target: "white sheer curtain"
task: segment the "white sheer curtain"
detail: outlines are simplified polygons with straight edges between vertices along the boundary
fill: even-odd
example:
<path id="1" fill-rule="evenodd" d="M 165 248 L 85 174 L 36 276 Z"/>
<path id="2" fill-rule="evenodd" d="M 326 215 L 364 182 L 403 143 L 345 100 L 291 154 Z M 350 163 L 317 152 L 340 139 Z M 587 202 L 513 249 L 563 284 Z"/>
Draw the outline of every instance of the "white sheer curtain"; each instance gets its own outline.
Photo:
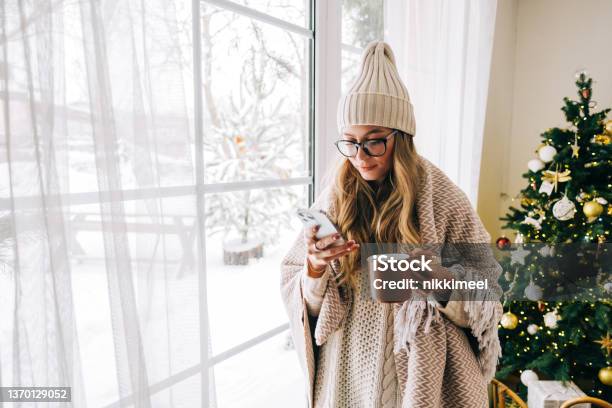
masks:
<path id="1" fill-rule="evenodd" d="M 7 0 L 1 2 L 0 84 L 0 386 L 72 386 L 72 406 L 199 406 L 201 391 L 199 375 L 184 375 L 191 370 L 197 373 L 200 356 L 197 273 L 193 254 L 196 223 L 192 123 L 191 2 L 164 0 L 77 1 Z"/>
<path id="2" fill-rule="evenodd" d="M 415 110 L 417 126 L 416 146 L 419 152 L 436 164 L 455 182 L 464 190 L 475 207 L 477 200 L 483 134 L 496 11 L 498 0 L 385 0 L 385 37 L 395 51 L 400 72 L 408 87 Z"/>

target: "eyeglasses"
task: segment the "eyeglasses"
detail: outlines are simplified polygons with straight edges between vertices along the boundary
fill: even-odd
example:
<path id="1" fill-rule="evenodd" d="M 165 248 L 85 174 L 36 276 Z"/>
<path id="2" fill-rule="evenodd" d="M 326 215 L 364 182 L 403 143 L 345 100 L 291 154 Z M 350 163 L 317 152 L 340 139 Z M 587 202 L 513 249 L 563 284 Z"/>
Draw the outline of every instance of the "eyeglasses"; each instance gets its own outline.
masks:
<path id="1" fill-rule="evenodd" d="M 360 143 L 348 140 L 339 140 L 334 143 L 341 154 L 347 157 L 355 157 L 358 153 L 358 149 L 361 147 L 366 154 L 370 156 L 377 157 L 384 155 L 386 152 L 386 144 L 388 139 L 398 131 L 394 130 L 383 138 L 370 139 Z"/>

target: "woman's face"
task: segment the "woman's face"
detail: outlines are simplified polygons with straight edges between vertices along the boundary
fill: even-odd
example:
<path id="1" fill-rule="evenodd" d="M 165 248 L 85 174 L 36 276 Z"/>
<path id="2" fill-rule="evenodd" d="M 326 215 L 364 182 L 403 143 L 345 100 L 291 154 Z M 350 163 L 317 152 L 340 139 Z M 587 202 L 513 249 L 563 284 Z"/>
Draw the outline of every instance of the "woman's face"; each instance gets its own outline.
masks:
<path id="1" fill-rule="evenodd" d="M 398 134 L 396 133 L 386 139 L 386 152 L 381 156 L 375 157 L 367 155 L 360 146 L 355 157 L 349 157 L 351 163 L 359 172 L 362 177 L 368 181 L 380 181 L 384 179 L 391 167 L 392 161 L 395 138 Z M 352 125 L 346 127 L 343 132 L 342 139 L 362 143 L 367 140 L 386 138 L 394 129 L 379 126 L 363 125 Z"/>

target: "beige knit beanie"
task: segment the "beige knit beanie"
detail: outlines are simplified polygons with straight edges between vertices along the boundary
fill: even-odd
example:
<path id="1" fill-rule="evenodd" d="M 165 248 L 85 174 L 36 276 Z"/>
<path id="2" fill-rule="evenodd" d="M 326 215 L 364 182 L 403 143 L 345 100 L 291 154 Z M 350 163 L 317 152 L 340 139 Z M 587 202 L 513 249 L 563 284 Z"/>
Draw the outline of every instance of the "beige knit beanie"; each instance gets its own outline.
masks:
<path id="1" fill-rule="evenodd" d="M 411 135 L 415 135 L 416 127 L 413 109 L 408 92 L 398 73 L 393 52 L 388 44 L 382 41 L 374 41 L 367 45 L 362 55 L 360 72 L 346 94 L 340 99 L 337 116 L 338 129 L 340 134 L 347 125 L 376 125 L 400 130 Z"/>

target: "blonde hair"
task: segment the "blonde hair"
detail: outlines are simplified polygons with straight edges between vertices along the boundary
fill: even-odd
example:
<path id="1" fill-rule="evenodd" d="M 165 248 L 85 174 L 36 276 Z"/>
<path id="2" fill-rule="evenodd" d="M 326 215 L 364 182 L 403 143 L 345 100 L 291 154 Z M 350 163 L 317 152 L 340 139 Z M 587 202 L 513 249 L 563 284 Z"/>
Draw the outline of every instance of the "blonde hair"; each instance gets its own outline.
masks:
<path id="1" fill-rule="evenodd" d="M 423 169 L 418 159 L 412 135 L 398 131 L 395 136 L 391 167 L 380 187 L 375 191 L 369 183 L 361 176 L 347 158 L 338 166 L 334 183 L 334 193 L 332 205 L 335 209 L 334 220 L 342 235 L 348 240 L 354 240 L 358 243 L 395 243 L 416 244 L 421 242 L 416 217 L 416 192 Z M 357 272 L 360 266 L 360 250 L 339 258 L 341 268 L 339 284 L 347 283 L 355 287 Z"/>

